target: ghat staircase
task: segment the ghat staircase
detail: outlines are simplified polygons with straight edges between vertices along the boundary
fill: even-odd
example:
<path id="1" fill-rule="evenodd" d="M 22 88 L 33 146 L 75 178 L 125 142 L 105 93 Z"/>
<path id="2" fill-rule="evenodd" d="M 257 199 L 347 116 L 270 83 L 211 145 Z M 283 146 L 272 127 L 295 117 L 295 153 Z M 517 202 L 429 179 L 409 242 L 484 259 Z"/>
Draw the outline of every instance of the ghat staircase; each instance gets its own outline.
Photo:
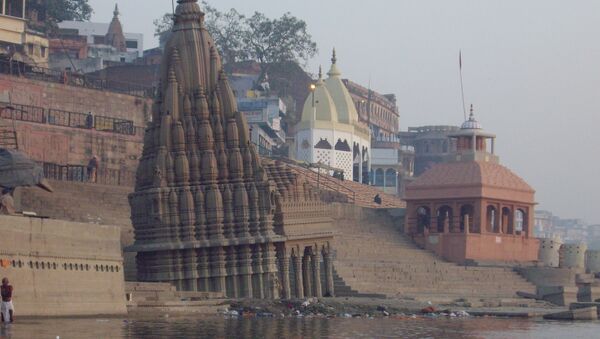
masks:
<path id="1" fill-rule="evenodd" d="M 384 193 L 375 187 L 348 180 L 341 180 L 326 174 L 319 173 L 315 170 L 308 168 L 306 164 L 301 163 L 285 158 L 278 158 L 275 160 L 284 164 L 293 172 L 302 176 L 313 186 L 326 191 L 332 191 L 346 196 L 348 202 L 360 206 L 374 208 L 404 208 L 406 203 L 396 196 Z M 373 199 L 378 194 L 382 200 L 382 204 L 376 204 Z"/>
<path id="2" fill-rule="evenodd" d="M 505 267 L 491 267 L 461 266 L 445 261 L 428 251 L 419 248 L 399 231 L 385 211 L 362 208 L 345 204 L 337 204 L 335 215 L 334 228 L 336 232 L 334 239 L 335 257 L 334 266 L 336 275 L 334 280 L 336 296 L 363 296 L 397 298 L 409 297 L 425 301 L 453 301 L 458 299 L 479 300 L 501 300 L 517 298 L 516 291 L 535 293 L 535 286 L 524 279 L 511 268 Z"/>
<path id="3" fill-rule="evenodd" d="M 215 314 L 221 309 L 227 308 L 227 303 L 221 292 L 201 292 L 177 291 L 175 287 L 168 283 L 127 282 L 125 287 L 128 313 L 133 314 L 163 313 L 166 312 L 175 313 L 179 312 L 205 314 Z"/>

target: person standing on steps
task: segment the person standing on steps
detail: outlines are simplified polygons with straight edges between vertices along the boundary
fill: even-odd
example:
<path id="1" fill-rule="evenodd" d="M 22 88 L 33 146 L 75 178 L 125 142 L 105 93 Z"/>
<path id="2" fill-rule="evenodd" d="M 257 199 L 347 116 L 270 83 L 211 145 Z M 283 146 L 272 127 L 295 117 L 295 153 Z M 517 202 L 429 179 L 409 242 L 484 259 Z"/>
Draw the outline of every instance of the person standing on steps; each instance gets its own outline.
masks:
<path id="1" fill-rule="evenodd" d="M 12 301 L 13 287 L 9 284 L 9 280 L 7 278 L 3 278 L 1 288 L 0 286 L 2 300 L 1 305 L 1 318 L 2 322 L 6 323 L 10 322 L 10 323 L 14 322 L 14 309 Z"/>

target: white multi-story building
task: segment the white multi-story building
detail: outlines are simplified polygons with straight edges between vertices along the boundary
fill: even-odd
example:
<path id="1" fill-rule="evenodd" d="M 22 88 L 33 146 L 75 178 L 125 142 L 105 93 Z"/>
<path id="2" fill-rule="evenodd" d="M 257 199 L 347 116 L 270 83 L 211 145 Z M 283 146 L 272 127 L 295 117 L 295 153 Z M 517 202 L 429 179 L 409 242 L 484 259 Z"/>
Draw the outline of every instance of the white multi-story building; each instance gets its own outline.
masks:
<path id="1" fill-rule="evenodd" d="M 297 160 L 326 165 L 333 168 L 343 170 L 345 178 L 364 183 L 369 183 L 370 154 L 371 150 L 370 133 L 368 126 L 364 123 L 359 121 L 357 111 L 350 95 L 341 78 L 341 73 L 336 65 L 337 60 L 334 51 L 331 68 L 327 79 L 323 80 L 321 69 L 319 73 L 319 79 L 311 88 L 311 92 L 305 102 L 301 120 L 296 126 L 295 147 L 295 156 Z"/>

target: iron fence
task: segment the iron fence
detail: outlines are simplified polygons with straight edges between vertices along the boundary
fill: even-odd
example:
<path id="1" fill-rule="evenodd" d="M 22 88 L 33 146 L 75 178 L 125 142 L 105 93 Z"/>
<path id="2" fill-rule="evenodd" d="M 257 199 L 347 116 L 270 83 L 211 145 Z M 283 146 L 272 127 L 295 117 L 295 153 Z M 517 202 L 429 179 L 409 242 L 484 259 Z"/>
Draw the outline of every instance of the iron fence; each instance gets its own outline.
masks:
<path id="1" fill-rule="evenodd" d="M 51 180 L 101 184 L 119 186 L 133 186 L 135 182 L 135 172 L 129 170 L 121 169 L 99 168 L 96 174 L 96 179 L 91 178 L 87 166 L 77 165 L 63 165 L 52 163 L 43 162 L 42 165 L 45 177 Z"/>
<path id="2" fill-rule="evenodd" d="M 102 90 L 116 92 L 139 97 L 154 97 L 155 88 L 120 81 L 116 81 L 68 71 L 61 71 L 50 69 L 13 60 L 0 59 L 0 73 L 4 74 L 49 82 L 98 90 Z"/>
<path id="3" fill-rule="evenodd" d="M 95 129 L 99 131 L 111 132 L 119 134 L 143 136 L 144 132 L 144 127 L 134 126 L 133 121 L 103 116 L 95 116 L 89 113 L 83 113 L 54 109 L 46 109 L 42 107 L 14 104 L 4 103 L 0 102 L 0 105 L 5 105 L 6 107 L 0 110 L 0 117 L 7 119 L 39 123 L 76 128 Z"/>

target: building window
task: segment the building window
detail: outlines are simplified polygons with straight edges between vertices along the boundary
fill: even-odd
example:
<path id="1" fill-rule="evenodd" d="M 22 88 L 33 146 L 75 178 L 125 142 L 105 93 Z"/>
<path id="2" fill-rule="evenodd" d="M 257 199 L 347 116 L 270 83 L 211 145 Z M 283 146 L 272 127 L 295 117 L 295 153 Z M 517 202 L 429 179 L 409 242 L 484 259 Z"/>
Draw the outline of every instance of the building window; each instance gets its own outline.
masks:
<path id="1" fill-rule="evenodd" d="M 375 175 L 374 182 L 375 186 L 383 186 L 384 184 L 384 174 L 383 169 L 379 168 L 375 170 Z"/>
<path id="2" fill-rule="evenodd" d="M 385 187 L 396 187 L 396 179 L 397 177 L 396 170 L 390 168 L 386 170 L 385 175 Z"/>
<path id="3" fill-rule="evenodd" d="M 138 47 L 138 41 L 134 40 L 127 40 L 126 43 L 126 48 L 131 49 L 137 49 Z"/>
<path id="4" fill-rule="evenodd" d="M 44 58 L 46 57 L 46 48 L 45 46 L 41 46 L 41 57 Z"/>
<path id="5" fill-rule="evenodd" d="M 94 44 L 98 45 L 99 44 L 105 44 L 105 36 L 95 36 L 97 35 L 93 36 L 93 38 Z"/>
<path id="6" fill-rule="evenodd" d="M 32 43 L 29 43 L 27 46 L 28 49 L 28 53 L 30 56 L 34 54 L 34 47 Z"/>
<path id="7" fill-rule="evenodd" d="M 6 0 L 5 11 L 6 9 L 5 15 L 21 18 L 25 19 L 24 18 L 23 6 L 24 2 L 23 0 Z"/>

